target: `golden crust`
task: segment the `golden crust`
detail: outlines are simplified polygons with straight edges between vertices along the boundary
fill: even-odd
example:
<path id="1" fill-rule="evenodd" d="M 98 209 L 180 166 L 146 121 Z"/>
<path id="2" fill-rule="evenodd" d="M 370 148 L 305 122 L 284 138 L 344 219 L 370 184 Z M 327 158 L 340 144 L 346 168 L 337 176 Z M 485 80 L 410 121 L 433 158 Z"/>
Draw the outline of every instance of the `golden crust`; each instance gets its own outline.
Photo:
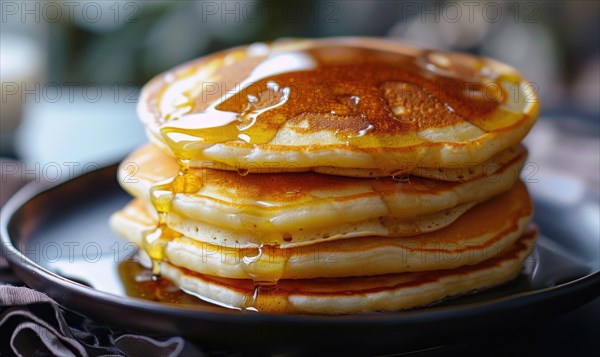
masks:
<path id="1" fill-rule="evenodd" d="M 461 167 L 482 163 L 501 151 L 517 144 L 527 133 L 535 121 L 538 110 L 537 98 L 527 83 L 514 69 L 492 60 L 463 55 L 418 50 L 382 40 L 342 38 L 285 42 L 263 47 L 263 51 L 254 51 L 252 46 L 228 50 L 183 65 L 154 79 L 144 89 L 138 110 L 152 141 L 167 151 L 174 151 L 180 157 L 183 151 L 193 163 L 212 161 L 238 168 L 276 168 L 278 164 L 290 162 L 305 170 L 326 167 L 357 169 L 411 172 L 415 166 L 434 168 L 450 165 Z M 323 73 L 301 70 L 260 78 L 232 96 L 224 97 L 201 90 L 206 83 L 222 83 L 231 88 L 232 83 L 243 83 L 264 60 L 292 53 L 307 53 L 323 63 L 318 51 L 332 51 L 333 47 L 346 56 L 356 51 L 367 59 L 371 56 L 389 66 L 387 57 L 396 56 L 406 62 L 406 67 L 396 71 L 374 70 L 368 78 L 374 77 L 372 86 L 359 78 L 354 83 L 350 75 L 367 71 L 371 64 L 365 62 L 366 69 L 343 72 L 344 76 L 335 77 L 336 83 L 332 88 L 320 88 L 318 79 L 336 73 L 336 67 L 321 64 Z M 169 116 L 187 117 L 188 111 L 202 113 L 213 104 L 226 99 L 218 108 L 239 112 L 247 96 L 260 97 L 257 87 L 269 81 L 279 80 L 279 90 L 289 81 L 307 87 L 297 98 L 291 97 L 284 103 L 255 115 L 249 129 L 239 130 L 240 121 L 196 132 L 184 149 L 163 135 L 163 126 L 180 125 Z M 365 106 L 358 117 L 344 102 L 338 103 L 335 96 L 364 99 Z M 455 88 L 454 84 L 468 91 L 484 88 L 481 96 L 457 95 L 446 88 Z M 428 59 L 439 66 L 432 72 L 419 62 Z M 182 93 L 194 103 L 188 107 L 182 101 Z M 492 100 L 486 100 L 490 87 L 494 95 Z M 507 95 L 509 86 L 518 95 Z M 312 97 L 324 92 L 325 99 Z M 341 57 L 335 60 L 348 66 Z M 440 61 L 449 67 L 440 69 Z M 353 96 L 351 89 L 362 96 Z M 381 94 L 381 100 L 372 99 Z M 246 140 L 238 139 L 241 133 Z"/>

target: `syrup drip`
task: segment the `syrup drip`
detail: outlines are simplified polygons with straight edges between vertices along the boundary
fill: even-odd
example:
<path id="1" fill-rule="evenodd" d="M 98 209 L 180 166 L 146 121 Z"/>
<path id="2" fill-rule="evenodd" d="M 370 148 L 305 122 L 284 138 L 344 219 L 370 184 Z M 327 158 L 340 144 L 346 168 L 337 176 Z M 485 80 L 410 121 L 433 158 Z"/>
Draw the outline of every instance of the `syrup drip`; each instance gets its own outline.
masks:
<path id="1" fill-rule="evenodd" d="M 160 275 L 160 266 L 161 262 L 165 257 L 165 246 L 172 240 L 181 235 L 167 226 L 167 217 L 171 208 L 172 202 L 176 194 L 181 193 L 194 193 L 201 189 L 203 183 L 195 175 L 189 172 L 189 160 L 178 159 L 179 171 L 177 176 L 155 184 L 151 187 L 150 194 L 151 202 L 157 214 L 158 219 L 157 226 L 145 233 L 142 242 L 144 249 L 151 259 L 152 267 L 153 279 L 157 279 Z"/>
<path id="2" fill-rule="evenodd" d="M 260 282 L 254 281 L 254 286 L 251 293 L 247 295 L 245 300 L 241 308 L 242 311 L 252 311 L 257 312 L 261 310 L 261 305 L 265 303 L 262 301 L 268 299 L 269 295 L 277 291 L 278 287 L 277 282 Z"/>
<path id="3" fill-rule="evenodd" d="M 286 260 L 282 254 L 276 254 L 280 251 L 274 246 L 262 245 L 256 248 L 244 250 L 242 261 L 242 268 L 253 282 L 253 289 L 251 293 L 247 295 L 242 307 L 243 311 L 259 311 L 262 298 L 266 297 L 270 293 L 276 291 L 278 282 L 283 274 L 285 268 Z"/>
<path id="4" fill-rule="evenodd" d="M 278 251 L 274 245 L 260 245 L 260 247 L 242 250 L 244 255 L 241 260 L 243 269 L 249 278 L 258 283 L 263 284 L 274 284 L 280 279 L 284 271 L 286 261 L 285 257 L 280 254 L 277 254 Z"/>
<path id="5" fill-rule="evenodd" d="M 205 144 L 212 144 L 227 141 L 240 140 L 250 143 L 256 143 L 256 138 L 261 136 L 262 127 L 254 128 L 258 117 L 262 114 L 285 104 L 290 96 L 290 87 L 280 87 L 276 81 L 266 81 L 265 89 L 260 92 L 246 95 L 246 106 L 240 113 L 220 110 L 212 107 L 202 113 L 184 114 L 179 120 L 173 121 L 161 127 L 161 133 L 177 157 L 189 160 L 197 156 Z M 203 145 L 198 145 L 199 140 Z"/>
<path id="6" fill-rule="evenodd" d="M 159 281 L 161 261 L 165 258 L 165 248 L 170 241 L 182 235 L 168 227 L 167 220 L 175 195 L 179 193 L 197 193 L 203 185 L 199 177 L 190 171 L 189 160 L 178 158 L 179 173 L 174 177 L 153 185 L 150 192 L 151 202 L 157 213 L 158 219 L 157 227 L 145 233 L 143 241 L 143 247 L 152 261 L 152 280 Z M 260 246 L 256 248 L 243 250 L 244 255 L 241 259 L 243 268 L 249 278 L 253 280 L 254 286 L 252 294 L 248 296 L 244 305 L 244 310 L 257 310 L 258 299 L 264 292 L 276 289 L 277 283 L 284 271 L 286 259 L 282 256 L 267 252 L 270 246 Z M 246 176 L 247 170 L 240 170 L 240 176 Z M 272 246 L 271 251 L 276 251 Z M 261 259 L 261 264 L 257 263 Z"/>
<path id="7" fill-rule="evenodd" d="M 397 174 L 393 174 L 392 176 L 392 179 L 397 182 L 404 183 L 409 183 L 410 181 L 410 175 L 405 173 L 401 173 Z"/>

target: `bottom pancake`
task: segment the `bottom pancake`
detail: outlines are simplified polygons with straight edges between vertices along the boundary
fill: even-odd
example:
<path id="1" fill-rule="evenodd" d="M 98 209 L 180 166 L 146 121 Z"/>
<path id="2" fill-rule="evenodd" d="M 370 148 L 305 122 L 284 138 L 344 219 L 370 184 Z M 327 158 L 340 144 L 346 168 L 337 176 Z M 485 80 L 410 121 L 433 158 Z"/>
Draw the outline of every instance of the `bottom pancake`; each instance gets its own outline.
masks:
<path id="1" fill-rule="evenodd" d="M 537 234 L 537 229 L 530 229 L 510 247 L 501 254 L 478 264 L 453 269 L 422 272 L 391 274 L 367 277 L 327 278 L 288 280 L 280 280 L 275 287 L 255 287 L 251 280 L 221 278 L 204 275 L 163 262 L 161 268 L 162 276 L 168 279 L 183 290 L 206 301 L 230 308 L 256 310 L 261 312 L 285 313 L 344 314 L 378 311 L 391 311 L 424 306 L 446 298 L 464 294 L 498 285 L 515 278 L 521 270 L 523 262 L 533 249 Z"/>

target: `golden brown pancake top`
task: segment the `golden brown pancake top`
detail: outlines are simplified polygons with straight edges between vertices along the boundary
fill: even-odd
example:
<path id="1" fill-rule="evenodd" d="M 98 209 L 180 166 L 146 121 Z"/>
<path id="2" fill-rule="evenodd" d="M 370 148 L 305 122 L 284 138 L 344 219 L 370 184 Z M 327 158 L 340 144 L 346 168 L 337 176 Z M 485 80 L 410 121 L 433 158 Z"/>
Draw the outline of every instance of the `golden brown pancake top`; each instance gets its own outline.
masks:
<path id="1" fill-rule="evenodd" d="M 482 58 L 462 54 L 422 51 L 417 55 L 345 44 L 330 46 L 319 46 L 286 52 L 284 58 L 248 57 L 229 63 L 225 56 L 209 81 L 202 82 L 202 90 L 195 93 L 181 93 L 187 98 L 182 105 L 190 108 L 184 115 L 217 112 L 235 114 L 237 119 L 228 124 L 208 129 L 195 129 L 192 135 L 201 138 L 204 144 L 238 140 L 238 135 L 243 134 L 248 142 L 255 144 L 268 144 L 285 124 L 290 125 L 299 134 L 316 132 L 324 130 L 332 132 L 339 138 L 359 147 L 388 146 L 389 135 L 408 134 L 427 129 L 447 127 L 465 121 L 485 129 L 487 118 L 495 122 L 494 112 L 506 99 L 506 94 L 499 81 L 502 76 L 490 69 Z M 272 64 L 278 67 L 275 75 L 252 77 L 253 69 L 262 65 L 268 67 Z M 168 113 L 156 113 L 166 122 L 179 119 Z M 294 58 L 309 62 L 308 69 L 300 70 Z M 422 142 L 422 137 L 404 135 L 403 140 Z M 184 69 L 177 77 L 183 78 L 187 75 Z M 192 65 L 189 70 L 193 71 L 197 65 Z M 200 120 L 213 120 L 208 116 Z M 227 97 L 227 92 L 236 94 Z"/>
<path id="2" fill-rule="evenodd" d="M 209 164 L 204 168 L 193 168 L 188 171 L 204 184 L 209 183 L 214 187 L 216 196 L 231 202 L 259 205 L 261 210 L 279 209 L 281 204 L 302 204 L 308 202 L 318 202 L 324 199 L 321 195 L 327 196 L 329 200 L 343 201 L 378 195 L 383 197 L 395 195 L 401 192 L 415 196 L 440 194 L 463 184 L 462 183 L 436 180 L 412 176 L 401 182 L 391 178 L 371 179 L 325 175 L 311 172 L 297 173 L 250 173 L 243 176 L 234 171 L 215 170 Z M 147 145 L 132 155 L 124 162 L 123 167 L 133 170 L 127 177 L 155 182 L 161 181 L 177 175 L 179 168 L 176 160 L 151 145 Z M 508 172 L 511 166 L 523 160 L 526 152 L 522 152 L 488 179 L 495 180 L 502 174 L 518 174 Z M 329 192 L 341 192 L 339 196 L 331 198 Z M 194 195 L 194 191 L 187 194 Z"/>
<path id="3" fill-rule="evenodd" d="M 266 91 L 268 82 L 276 82 L 280 88 L 290 87 L 290 97 L 286 103 L 259 115 L 253 128 L 257 135 L 247 134 L 252 138 L 260 137 L 257 143 L 265 142 L 264 138 L 277 131 L 285 120 L 294 121 L 309 119 L 308 131 L 331 130 L 352 135 L 372 125 L 371 133 L 392 133 L 446 126 L 473 118 L 480 118 L 496 109 L 503 97 L 469 95 L 474 91 L 483 91 L 485 86 L 475 79 L 482 79 L 477 69 L 483 65 L 475 62 L 476 68 L 462 68 L 461 77 L 450 77 L 437 74 L 423 67 L 417 58 L 379 50 L 337 46 L 304 50 L 302 54 L 314 59 L 318 65 L 315 69 L 285 73 L 265 78 L 254 83 L 217 107 L 221 110 L 242 113 L 248 108 L 248 96 L 259 98 L 275 94 Z M 405 114 L 394 114 L 390 107 L 400 104 L 407 109 Z M 457 64 L 450 63 L 451 69 L 458 75 Z M 199 103 L 198 107 L 204 107 L 207 103 Z"/>

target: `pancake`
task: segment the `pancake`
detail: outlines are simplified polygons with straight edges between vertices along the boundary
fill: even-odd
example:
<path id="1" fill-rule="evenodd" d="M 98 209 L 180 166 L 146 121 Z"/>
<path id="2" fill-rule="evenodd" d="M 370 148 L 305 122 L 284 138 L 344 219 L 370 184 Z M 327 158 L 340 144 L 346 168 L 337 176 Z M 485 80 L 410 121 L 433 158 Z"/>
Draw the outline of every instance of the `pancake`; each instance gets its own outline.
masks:
<path id="1" fill-rule="evenodd" d="M 533 211 L 532 205 L 525 186 L 519 182 L 514 188 L 477 206 L 459 218 L 452 225 L 435 232 L 402 238 L 368 237 L 356 238 L 340 241 L 330 241 L 312 245 L 288 248 L 263 246 L 260 251 L 256 248 L 244 249 L 234 242 L 221 246 L 199 242 L 182 235 L 168 242 L 165 248 L 165 258 L 174 265 L 198 273 L 228 278 L 249 279 L 260 273 L 284 279 L 302 279 L 324 277 L 362 276 L 456 268 L 466 265 L 472 265 L 497 256 L 513 243 L 522 235 L 530 221 Z M 142 248 L 143 233 L 156 225 L 156 219 L 147 212 L 144 202 L 135 200 L 111 218 L 111 226 L 122 236 Z M 244 262 L 244 257 L 255 257 L 260 254 L 250 265 Z"/>
<path id="2" fill-rule="evenodd" d="M 464 167 L 458 167 L 454 164 L 450 164 L 446 167 L 429 168 L 429 167 L 416 166 L 410 173 L 410 175 L 444 181 L 459 182 L 463 182 L 473 180 L 488 175 L 492 175 L 507 164 L 525 154 L 526 150 L 522 145 L 517 145 L 502 151 L 483 163 L 481 164 Z M 218 170 L 237 171 L 241 171 L 244 173 L 258 173 L 269 174 L 282 172 L 291 173 L 308 171 L 307 169 L 293 164 L 280 165 L 276 167 L 264 167 L 250 166 L 242 170 L 237 167 L 231 166 L 222 163 L 194 160 L 191 166 L 194 167 L 209 168 Z M 312 167 L 313 172 L 330 175 L 363 178 L 376 178 L 390 176 L 381 169 L 344 168 L 331 166 Z M 403 174 L 399 174 L 395 179 L 401 179 Z"/>
<path id="3" fill-rule="evenodd" d="M 391 178 L 349 178 L 310 173 L 249 174 L 245 176 L 232 172 L 209 169 L 193 169 L 189 172 L 200 180 L 201 186 L 192 193 L 178 193 L 171 198 L 167 221 L 170 227 L 198 240 L 219 245 L 225 245 L 234 241 L 240 244 L 255 244 L 302 245 L 323 241 L 369 235 L 394 236 L 417 234 L 442 228 L 450 224 L 471 206 L 510 189 L 517 180 L 526 154 L 522 153 L 492 175 L 461 183 L 446 182 L 410 176 L 407 182 L 398 182 Z M 151 187 L 158 182 L 177 175 L 178 166 L 175 160 L 151 146 L 145 146 L 134 153 L 122 163 L 119 173 L 120 184 L 132 195 L 149 203 Z"/>
<path id="4" fill-rule="evenodd" d="M 152 142 L 162 149 L 198 167 L 209 161 L 221 163 L 239 170 L 262 169 L 286 171 L 290 162 L 299 170 L 354 176 L 367 176 L 369 172 L 390 175 L 413 172 L 418 168 L 468 167 L 482 164 L 500 152 L 519 143 L 534 123 L 539 109 L 537 97 L 531 86 L 515 69 L 494 60 L 463 54 L 422 50 L 383 40 L 359 38 L 336 38 L 332 39 L 277 41 L 271 44 L 256 44 L 227 50 L 184 64 L 153 79 L 142 90 L 138 113 Z"/>
<path id="5" fill-rule="evenodd" d="M 268 313 L 346 314 L 376 311 L 392 311 L 429 305 L 443 299 L 496 286 L 515 278 L 521 270 L 525 259 L 533 249 L 537 233 L 534 228 L 527 232 L 515 243 L 499 255 L 475 265 L 465 266 L 455 269 L 381 275 L 366 277 L 323 278 L 294 280 L 290 279 L 280 280 L 275 288 L 255 287 L 252 280 L 228 279 L 199 274 L 166 262 L 161 263 L 162 274 L 187 293 L 195 295 L 207 301 L 226 307 L 251 310 Z"/>
<path id="6" fill-rule="evenodd" d="M 408 236 L 434 231 L 450 225 L 459 217 L 475 205 L 475 202 L 463 204 L 438 212 L 407 220 L 388 217 L 381 218 L 377 217 L 360 221 L 315 228 L 303 228 L 296 230 L 289 230 L 283 233 L 273 232 L 259 232 L 250 230 L 242 231 L 230 230 L 224 227 L 219 227 L 206 223 L 172 212 L 167 216 L 167 225 L 174 230 L 198 241 L 221 245 L 230 245 L 234 243 L 242 247 L 256 247 L 262 245 L 275 245 L 286 248 L 309 245 L 324 241 L 335 241 L 350 238 L 374 235 L 379 236 L 391 237 Z"/>

